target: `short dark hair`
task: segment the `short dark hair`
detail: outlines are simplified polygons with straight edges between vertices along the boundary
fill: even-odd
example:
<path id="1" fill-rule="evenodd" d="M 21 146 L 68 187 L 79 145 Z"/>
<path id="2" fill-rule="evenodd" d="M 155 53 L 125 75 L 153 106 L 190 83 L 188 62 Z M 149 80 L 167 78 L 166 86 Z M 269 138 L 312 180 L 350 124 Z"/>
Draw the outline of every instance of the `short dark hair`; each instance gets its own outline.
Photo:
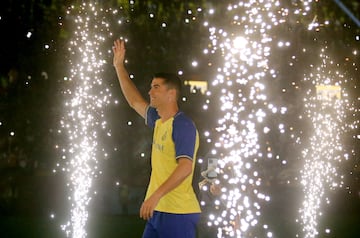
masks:
<path id="1" fill-rule="evenodd" d="M 182 82 L 178 75 L 173 73 L 167 73 L 162 72 L 158 73 L 153 74 L 153 78 L 160 78 L 164 79 L 164 84 L 170 89 L 175 89 L 177 92 L 177 99 L 179 99 L 181 94 L 182 88 Z"/>

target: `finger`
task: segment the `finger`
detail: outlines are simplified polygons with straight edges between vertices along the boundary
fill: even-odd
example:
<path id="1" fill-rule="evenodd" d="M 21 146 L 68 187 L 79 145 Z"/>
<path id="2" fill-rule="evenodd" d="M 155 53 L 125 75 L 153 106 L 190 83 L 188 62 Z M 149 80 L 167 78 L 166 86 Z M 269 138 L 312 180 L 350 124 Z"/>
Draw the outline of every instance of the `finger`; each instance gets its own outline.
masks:
<path id="1" fill-rule="evenodd" d="M 148 220 L 149 218 L 149 216 L 147 212 L 143 212 L 141 216 L 142 219 L 144 220 Z"/>
<path id="2" fill-rule="evenodd" d="M 140 218 L 143 218 L 145 220 L 149 219 L 148 218 L 146 205 L 145 207 L 144 203 L 141 207 L 140 212 Z"/>
<path id="3" fill-rule="evenodd" d="M 116 53 L 118 48 L 117 47 L 116 41 L 114 41 L 114 44 L 112 48 L 114 53 Z"/>
<path id="4" fill-rule="evenodd" d="M 144 208 L 143 203 L 140 209 L 140 215 L 139 213 L 140 217 L 140 218 L 144 218 Z"/>
<path id="5" fill-rule="evenodd" d="M 120 39 L 118 39 L 114 41 L 114 44 L 115 48 L 119 48 L 121 44 L 119 40 Z"/>
<path id="6" fill-rule="evenodd" d="M 142 218 L 145 220 L 149 220 L 151 218 L 150 211 L 147 209 L 145 209 L 142 213 Z"/>

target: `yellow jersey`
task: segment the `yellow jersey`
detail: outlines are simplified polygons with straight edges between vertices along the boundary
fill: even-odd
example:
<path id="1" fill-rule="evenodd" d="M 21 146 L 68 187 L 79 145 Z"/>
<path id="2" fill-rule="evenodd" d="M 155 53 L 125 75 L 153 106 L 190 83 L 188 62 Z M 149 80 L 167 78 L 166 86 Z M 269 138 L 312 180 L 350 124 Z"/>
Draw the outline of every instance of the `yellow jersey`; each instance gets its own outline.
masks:
<path id="1" fill-rule="evenodd" d="M 201 212 L 198 200 L 193 189 L 192 182 L 196 159 L 196 155 L 199 145 L 199 136 L 195 125 L 191 119 L 186 116 L 183 112 L 179 112 L 173 117 L 164 122 L 161 121 L 156 109 L 152 107 L 148 107 L 146 113 L 146 124 L 150 127 L 154 129 L 153 136 L 151 159 L 151 164 L 152 170 L 149 184 L 146 195 L 145 200 L 152 195 L 152 194 L 160 185 L 165 182 L 175 169 L 177 165 L 177 159 L 183 157 L 190 159 L 193 163 L 192 173 L 178 186 L 161 198 L 155 209 L 156 211 L 179 214 L 197 213 Z"/>

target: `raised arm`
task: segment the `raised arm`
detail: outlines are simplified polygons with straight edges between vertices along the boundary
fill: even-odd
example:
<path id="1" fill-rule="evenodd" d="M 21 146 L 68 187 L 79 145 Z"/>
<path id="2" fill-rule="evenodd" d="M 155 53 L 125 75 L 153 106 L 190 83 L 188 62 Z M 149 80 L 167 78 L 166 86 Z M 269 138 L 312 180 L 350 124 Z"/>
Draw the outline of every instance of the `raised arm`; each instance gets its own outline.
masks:
<path id="1" fill-rule="evenodd" d="M 117 74 L 121 89 L 127 101 L 132 108 L 140 115 L 145 119 L 146 107 L 148 106 L 148 102 L 144 99 L 137 88 L 133 82 L 129 77 L 129 75 L 124 65 L 125 53 L 125 42 L 118 39 L 114 41 L 113 52 L 114 55 L 113 60 L 113 64 L 115 68 Z"/>

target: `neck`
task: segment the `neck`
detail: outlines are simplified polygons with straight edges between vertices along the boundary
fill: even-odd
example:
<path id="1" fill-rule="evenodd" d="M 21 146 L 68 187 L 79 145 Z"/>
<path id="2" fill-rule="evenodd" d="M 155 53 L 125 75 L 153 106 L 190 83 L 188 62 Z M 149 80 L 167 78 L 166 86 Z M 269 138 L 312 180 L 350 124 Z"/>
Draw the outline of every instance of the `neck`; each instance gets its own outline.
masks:
<path id="1" fill-rule="evenodd" d="M 160 117 L 163 122 L 167 120 L 172 117 L 174 117 L 179 110 L 178 106 L 176 105 L 172 105 L 166 108 L 157 108 L 157 111 Z"/>

